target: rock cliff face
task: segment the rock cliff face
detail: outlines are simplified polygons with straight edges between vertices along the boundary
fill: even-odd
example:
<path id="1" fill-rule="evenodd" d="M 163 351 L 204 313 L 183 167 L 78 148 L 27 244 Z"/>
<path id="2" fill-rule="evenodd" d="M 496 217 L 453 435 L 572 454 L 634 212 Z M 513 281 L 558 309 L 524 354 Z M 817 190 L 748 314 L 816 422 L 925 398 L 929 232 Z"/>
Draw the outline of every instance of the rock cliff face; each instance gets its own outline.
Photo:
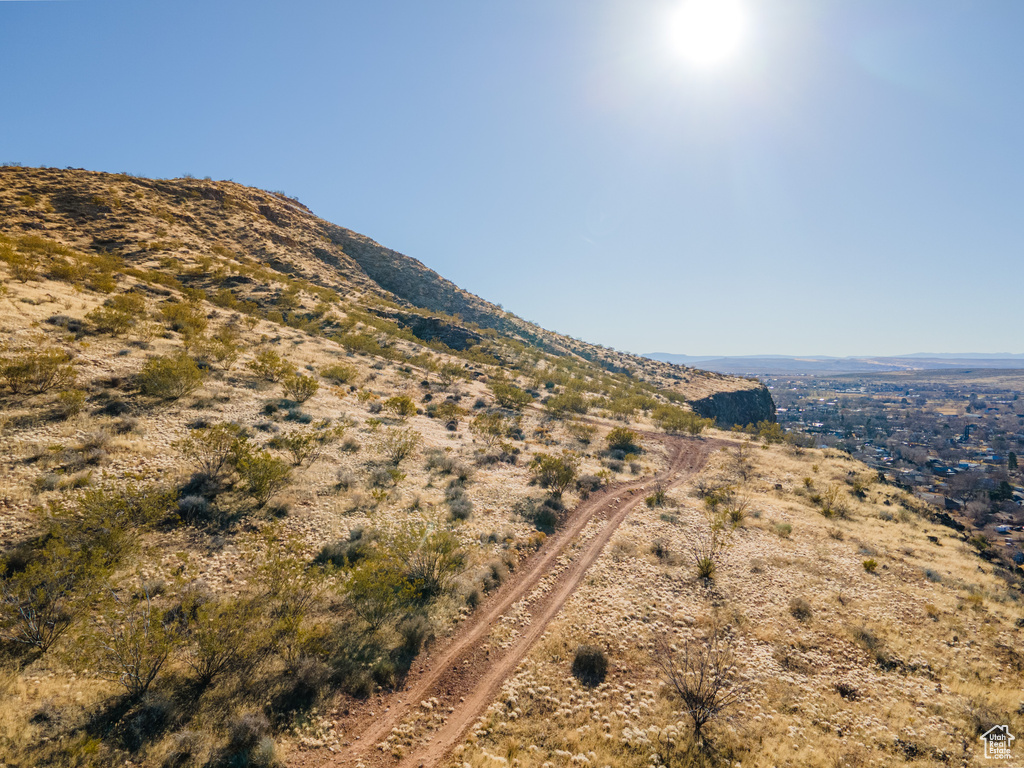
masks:
<path id="1" fill-rule="evenodd" d="M 703 417 L 715 419 L 719 426 L 729 427 L 735 424 L 743 425 L 754 424 L 760 421 L 776 421 L 776 408 L 770 393 L 765 386 L 752 389 L 716 393 L 704 398 L 691 401 L 690 404 L 694 411 Z"/>

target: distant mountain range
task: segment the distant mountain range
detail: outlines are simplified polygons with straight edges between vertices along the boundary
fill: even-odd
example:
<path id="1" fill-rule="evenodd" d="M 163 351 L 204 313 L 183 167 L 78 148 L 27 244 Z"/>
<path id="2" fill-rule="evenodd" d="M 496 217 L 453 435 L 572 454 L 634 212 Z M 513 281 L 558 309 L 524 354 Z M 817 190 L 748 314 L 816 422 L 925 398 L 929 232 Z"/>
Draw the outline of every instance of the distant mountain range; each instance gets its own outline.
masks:
<path id="1" fill-rule="evenodd" d="M 987 369 L 1024 369 L 1024 354 L 954 353 L 916 353 L 893 357 L 850 357 L 763 355 L 743 356 L 694 356 L 664 353 L 647 353 L 643 356 L 656 360 L 726 374 L 753 375 L 807 375 L 926 370 Z"/>

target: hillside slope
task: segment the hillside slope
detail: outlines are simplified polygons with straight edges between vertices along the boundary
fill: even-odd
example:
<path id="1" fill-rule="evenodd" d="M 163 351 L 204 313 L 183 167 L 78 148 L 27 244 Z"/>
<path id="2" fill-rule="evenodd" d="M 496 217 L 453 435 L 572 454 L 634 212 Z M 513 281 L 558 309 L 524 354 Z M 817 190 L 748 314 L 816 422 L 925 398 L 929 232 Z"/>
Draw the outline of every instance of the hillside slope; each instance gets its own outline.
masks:
<path id="1" fill-rule="evenodd" d="M 736 418 L 742 424 L 775 418 L 769 395 L 756 381 L 674 366 L 619 352 L 543 330 L 454 285 L 416 260 L 384 247 L 367 237 L 322 220 L 293 198 L 228 182 L 193 179 L 157 180 L 79 170 L 35 169 L 0 167 L 0 233 L 44 235 L 86 253 L 113 253 L 127 265 L 154 268 L 170 259 L 180 264 L 204 267 L 185 284 L 213 290 L 223 285 L 250 299 L 249 282 L 235 270 L 239 260 L 256 262 L 278 272 L 356 297 L 366 294 L 442 315 L 446 325 L 468 323 L 545 351 L 578 357 L 614 371 L 628 372 L 653 385 L 672 390 L 695 402 L 716 394 L 717 400 L 703 402 L 704 416 Z M 758 397 L 747 396 L 723 408 L 730 392 L 758 390 Z"/>
<path id="2" fill-rule="evenodd" d="M 323 222 L 288 198 L 217 181 L 153 181 L 93 173 L 0 169 L 0 758 L 6 766 L 387 766 L 405 764 L 582 768 L 586 766 L 978 764 L 977 737 L 995 723 L 1019 733 L 1022 672 L 1020 577 L 977 556 L 986 544 L 940 526 L 940 517 L 843 455 L 806 449 L 767 423 L 751 434 L 714 429 L 701 412 L 730 423 L 771 419 L 771 399 L 757 383 L 642 360 L 544 331 L 458 290 L 415 262 Z M 658 638 L 702 648 L 717 632 L 736 651 L 724 677 L 741 694 L 698 738 L 658 668 Z M 579 645 L 609 666 L 572 670 Z"/>

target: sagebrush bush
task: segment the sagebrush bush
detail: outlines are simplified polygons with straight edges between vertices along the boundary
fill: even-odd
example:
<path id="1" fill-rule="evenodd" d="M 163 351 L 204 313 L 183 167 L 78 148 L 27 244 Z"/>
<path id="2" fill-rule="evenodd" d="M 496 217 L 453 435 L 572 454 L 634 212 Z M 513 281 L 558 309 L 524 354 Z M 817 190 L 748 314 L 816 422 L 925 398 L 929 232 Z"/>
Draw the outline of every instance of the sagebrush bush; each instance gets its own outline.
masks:
<path id="1" fill-rule="evenodd" d="M 167 400 L 180 398 L 198 389 L 203 384 L 203 373 L 192 358 L 182 353 L 173 357 L 158 356 L 148 360 L 136 378 L 136 384 L 143 394 Z"/>

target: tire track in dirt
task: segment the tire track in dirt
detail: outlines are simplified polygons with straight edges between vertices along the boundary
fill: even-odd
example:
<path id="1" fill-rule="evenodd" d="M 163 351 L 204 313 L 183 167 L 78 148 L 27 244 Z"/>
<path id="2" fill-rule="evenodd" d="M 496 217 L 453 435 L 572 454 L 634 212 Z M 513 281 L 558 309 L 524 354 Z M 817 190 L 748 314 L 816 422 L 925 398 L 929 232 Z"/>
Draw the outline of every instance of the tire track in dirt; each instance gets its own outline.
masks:
<path id="1" fill-rule="evenodd" d="M 296 765 L 338 768 L 353 766 L 436 766 L 457 745 L 475 720 L 497 694 L 502 683 L 508 678 L 578 587 L 590 566 L 594 563 L 630 510 L 659 484 L 674 486 L 700 469 L 714 450 L 724 443 L 705 439 L 644 435 L 663 442 L 670 451 L 669 469 L 655 476 L 612 486 L 581 502 L 563 528 L 548 540 L 538 553 L 517 568 L 513 578 L 506 582 L 449 640 L 424 658 L 410 673 L 404 689 L 380 697 L 361 708 L 365 714 L 384 710 L 378 715 L 364 714 L 345 724 L 345 731 L 360 733 L 342 752 L 327 759 L 311 759 L 311 754 L 300 755 Z M 400 761 L 376 746 L 419 707 L 421 701 L 434 697 L 439 701 L 436 711 L 452 710 L 440 726 Z M 492 628 L 520 601 L 528 602 L 529 623 L 507 649 L 485 648 Z M 606 522 L 564 568 L 559 569 L 559 562 L 593 520 L 603 517 Z M 534 595 L 544 578 L 556 574 L 540 595 Z"/>

